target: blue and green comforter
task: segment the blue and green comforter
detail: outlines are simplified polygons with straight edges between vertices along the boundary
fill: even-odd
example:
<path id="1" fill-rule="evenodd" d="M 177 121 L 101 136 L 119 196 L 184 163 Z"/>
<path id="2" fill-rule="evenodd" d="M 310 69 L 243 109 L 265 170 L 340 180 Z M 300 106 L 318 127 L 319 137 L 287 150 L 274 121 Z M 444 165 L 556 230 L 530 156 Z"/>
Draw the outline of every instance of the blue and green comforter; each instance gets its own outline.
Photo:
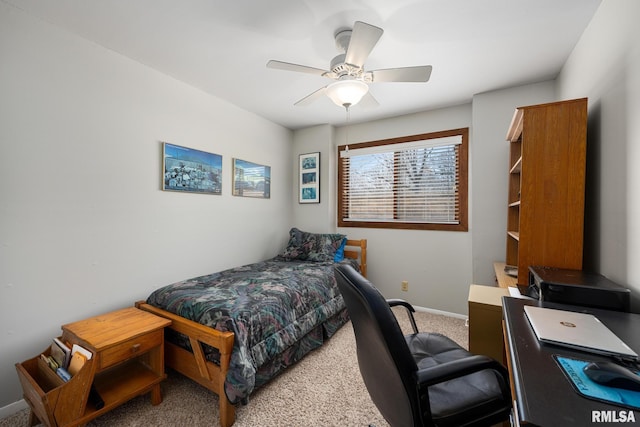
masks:
<path id="1" fill-rule="evenodd" d="M 269 260 L 175 283 L 154 291 L 147 300 L 149 304 L 221 331 L 230 331 L 235 334 L 234 347 L 225 386 L 225 392 L 230 402 L 245 401 L 253 390 L 321 344 L 324 338 L 332 335 L 347 319 L 344 302 L 335 282 L 333 262 L 318 262 L 290 261 L 280 257 Z M 213 348 L 204 348 L 208 358 L 215 360 L 216 352 Z M 188 339 L 182 343 L 188 348 Z M 342 261 L 356 263 L 351 259 Z"/>

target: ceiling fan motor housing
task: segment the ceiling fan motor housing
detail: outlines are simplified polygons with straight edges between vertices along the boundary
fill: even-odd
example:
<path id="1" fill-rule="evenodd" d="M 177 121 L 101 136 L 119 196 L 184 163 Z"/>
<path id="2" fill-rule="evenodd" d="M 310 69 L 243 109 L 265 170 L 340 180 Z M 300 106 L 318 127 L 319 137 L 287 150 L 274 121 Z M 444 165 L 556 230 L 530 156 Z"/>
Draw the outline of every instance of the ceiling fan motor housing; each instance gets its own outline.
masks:
<path id="1" fill-rule="evenodd" d="M 335 33 L 335 44 L 337 49 L 342 53 L 333 58 L 330 64 L 330 71 L 334 74 L 336 79 L 361 79 L 363 72 L 362 66 L 361 68 L 345 62 L 346 55 L 351 39 L 352 33 L 352 29 L 342 29 Z"/>
<path id="2" fill-rule="evenodd" d="M 330 64 L 330 69 L 335 75 L 337 79 L 348 78 L 360 78 L 363 72 L 362 68 L 354 66 L 350 64 L 345 63 L 345 54 L 340 54 L 333 58 Z"/>

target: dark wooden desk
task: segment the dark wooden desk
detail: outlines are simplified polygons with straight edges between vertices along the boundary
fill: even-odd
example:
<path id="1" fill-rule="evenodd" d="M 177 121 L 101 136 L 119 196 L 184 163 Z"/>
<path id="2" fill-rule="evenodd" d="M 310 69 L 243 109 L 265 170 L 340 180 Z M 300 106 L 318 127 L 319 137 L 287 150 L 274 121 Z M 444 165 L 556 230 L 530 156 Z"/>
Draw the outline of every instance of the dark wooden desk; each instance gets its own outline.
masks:
<path id="1" fill-rule="evenodd" d="M 582 397 L 574 391 L 571 384 L 553 358 L 554 354 L 585 360 L 605 360 L 605 357 L 549 344 L 539 343 L 526 317 L 523 309 L 524 305 L 535 305 L 552 308 L 592 313 L 640 355 L 640 315 L 627 313 L 550 303 L 507 297 L 503 297 L 504 335 L 508 363 L 515 403 L 514 407 L 519 423 L 546 427 L 553 426 L 579 426 L 596 425 L 592 423 L 592 411 L 618 411 L 627 409 Z M 640 422 L 640 410 L 634 413 L 636 422 Z M 602 422 L 597 425 L 608 425 Z"/>

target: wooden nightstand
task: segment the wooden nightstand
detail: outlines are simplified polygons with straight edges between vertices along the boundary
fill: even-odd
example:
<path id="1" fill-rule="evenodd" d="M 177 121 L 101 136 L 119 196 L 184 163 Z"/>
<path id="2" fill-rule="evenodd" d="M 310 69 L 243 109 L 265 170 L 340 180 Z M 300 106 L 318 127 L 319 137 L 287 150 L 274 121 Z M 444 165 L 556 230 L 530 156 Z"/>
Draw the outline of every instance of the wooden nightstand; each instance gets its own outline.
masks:
<path id="1" fill-rule="evenodd" d="M 162 402 L 160 382 L 166 378 L 164 370 L 164 328 L 170 325 L 172 321 L 132 307 L 61 326 L 63 333 L 61 339 L 70 344 L 78 344 L 93 353 L 92 358 L 86 362 L 82 369 L 67 382 L 62 382 L 47 366 L 43 366 L 39 356 L 16 365 L 23 388 L 25 399 L 31 407 L 31 425 L 36 417 L 47 426 L 73 426 L 82 425 L 135 397 L 150 392 L 152 405 L 156 405 Z M 98 410 L 89 399 L 89 393 L 92 383 L 104 402 L 104 406 Z"/>
<path id="2" fill-rule="evenodd" d="M 172 323 L 171 321 L 131 307 L 62 326 L 63 333 L 62 339 L 71 343 L 76 343 L 94 352 L 96 371 L 94 382 L 96 389 L 106 403 L 103 410 L 107 411 L 138 395 L 151 391 L 151 400 L 154 405 L 161 403 L 160 382 L 167 377 L 164 371 L 164 328 Z"/>

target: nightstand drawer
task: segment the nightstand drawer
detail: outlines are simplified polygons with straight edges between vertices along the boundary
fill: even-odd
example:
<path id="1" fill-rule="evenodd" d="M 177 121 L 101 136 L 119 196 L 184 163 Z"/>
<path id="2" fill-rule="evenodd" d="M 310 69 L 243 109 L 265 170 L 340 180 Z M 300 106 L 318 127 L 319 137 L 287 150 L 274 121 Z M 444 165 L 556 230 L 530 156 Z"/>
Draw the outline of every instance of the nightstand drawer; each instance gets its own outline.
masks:
<path id="1" fill-rule="evenodd" d="M 161 345 L 163 338 L 163 330 L 158 330 L 118 344 L 118 345 L 112 347 L 104 350 L 99 354 L 99 365 L 98 369 L 101 370 L 126 360 L 130 358 L 138 356 L 153 348 Z"/>

